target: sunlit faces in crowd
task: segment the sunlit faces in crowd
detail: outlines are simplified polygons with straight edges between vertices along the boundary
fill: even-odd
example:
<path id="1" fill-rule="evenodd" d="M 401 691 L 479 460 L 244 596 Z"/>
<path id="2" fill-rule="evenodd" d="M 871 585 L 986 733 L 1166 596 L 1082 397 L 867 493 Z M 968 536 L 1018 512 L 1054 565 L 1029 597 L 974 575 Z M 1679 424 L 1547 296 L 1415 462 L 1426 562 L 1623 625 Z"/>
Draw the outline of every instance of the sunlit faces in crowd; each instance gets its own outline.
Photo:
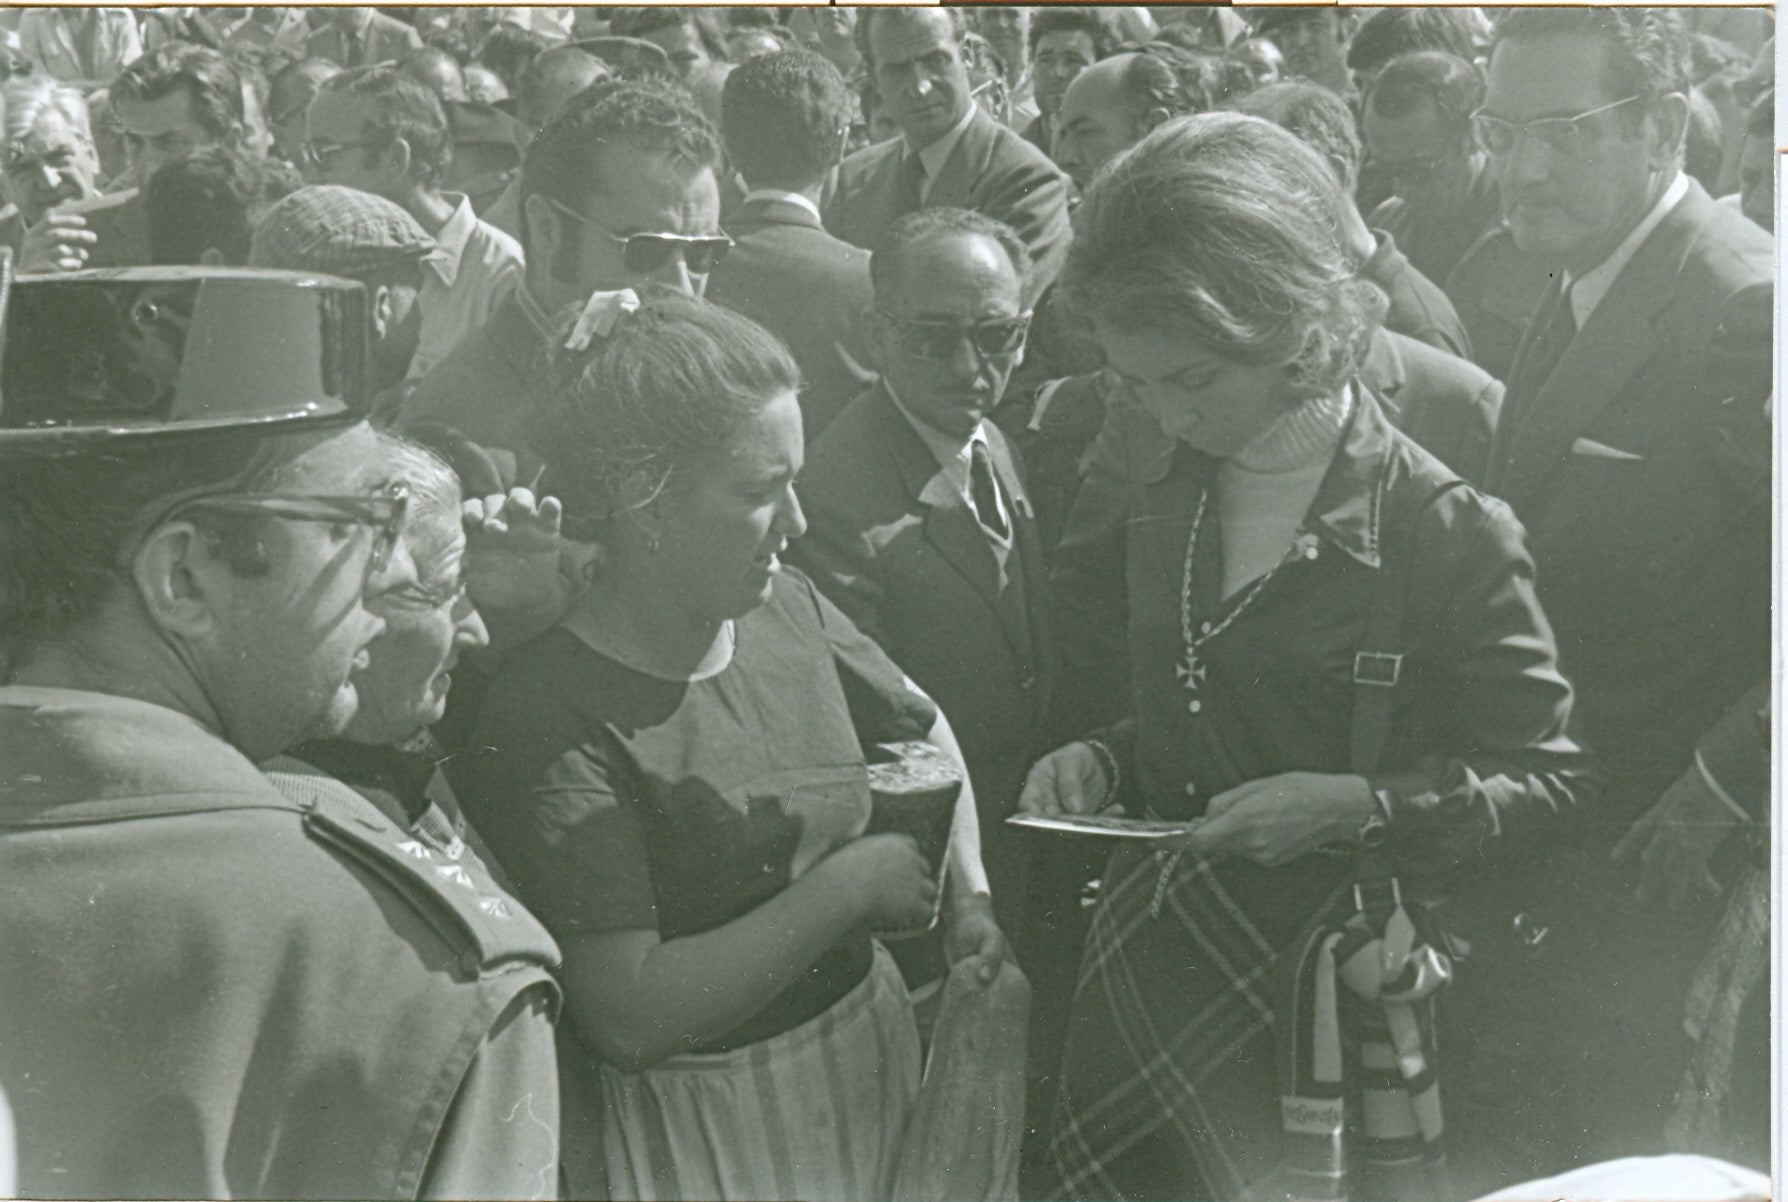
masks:
<path id="1" fill-rule="evenodd" d="M 8 141 L 0 151 L 0 183 L 6 200 L 14 205 L 27 225 L 35 224 L 46 212 L 60 204 L 94 194 L 99 165 L 82 104 L 71 92 L 59 102 L 54 95 L 62 87 L 49 80 L 34 80 L 6 89 Z M 26 119 L 19 106 L 31 101 L 37 110 Z"/>
<path id="2" fill-rule="evenodd" d="M 1504 214 L 1518 247 L 1525 253 L 1560 263 L 1576 274 L 1590 269 L 1610 255 L 1656 200 L 1656 182 L 1679 165 L 1688 107 L 1681 94 L 1664 95 L 1651 104 L 1611 86 L 1605 66 L 1610 51 L 1602 38 L 1585 34 L 1548 38 L 1510 38 L 1496 45 L 1490 61 L 1486 98 L 1478 123 L 1479 136 L 1490 154 Z"/>
<path id="3" fill-rule="evenodd" d="M 220 133 L 209 128 L 202 116 L 196 99 L 188 87 L 178 86 L 153 101 L 114 96 L 111 105 L 135 179 L 140 187 L 162 166 L 200 149 L 216 146 L 238 147 L 244 133 L 238 124 Z"/>
<path id="4" fill-rule="evenodd" d="M 1150 128 L 1168 115 L 1164 110 L 1154 114 L 1138 110 L 1126 77 L 1137 56 L 1133 54 L 1118 54 L 1092 65 L 1074 79 L 1067 88 L 1059 115 L 1051 157 L 1084 190 L 1101 166 L 1139 140 Z"/>
<path id="5" fill-rule="evenodd" d="M 1067 88 L 1078 75 L 1098 61 L 1097 48 L 1092 34 L 1084 29 L 1062 29 L 1041 34 L 1037 39 L 1032 61 L 1033 95 L 1040 113 L 1052 118 L 1058 114 Z"/>

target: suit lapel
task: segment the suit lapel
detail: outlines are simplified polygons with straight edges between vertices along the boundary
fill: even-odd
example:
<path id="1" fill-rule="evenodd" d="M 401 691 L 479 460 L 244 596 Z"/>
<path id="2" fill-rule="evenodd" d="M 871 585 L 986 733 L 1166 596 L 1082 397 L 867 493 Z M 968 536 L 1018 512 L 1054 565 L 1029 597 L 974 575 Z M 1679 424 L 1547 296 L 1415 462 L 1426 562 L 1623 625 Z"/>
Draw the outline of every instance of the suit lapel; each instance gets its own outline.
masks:
<path id="1" fill-rule="evenodd" d="M 986 125 L 993 120 L 978 108 L 929 187 L 925 202 L 926 207 L 970 207 L 970 190 L 981 173 L 979 169 L 988 141 Z"/>
<path id="2" fill-rule="evenodd" d="M 924 509 L 923 524 L 925 536 L 952 567 L 963 576 L 996 614 L 1001 614 L 1001 567 L 993 549 L 969 507 L 953 489 L 935 504 L 924 496 L 926 488 L 941 470 L 934 456 L 883 387 L 878 386 L 879 411 L 883 417 L 885 445 L 890 447 L 910 496 Z"/>
<path id="3" fill-rule="evenodd" d="M 1029 662 L 1041 647 L 1044 634 L 1033 622 L 1042 598 L 1033 594 L 1033 589 L 1041 590 L 1046 578 L 1041 546 L 1036 527 L 1034 512 L 1023 482 L 1002 435 L 990 422 L 990 458 L 1010 511 L 1012 536 L 1006 571 L 1016 582 L 1002 592 L 998 613 L 1009 640 L 1024 661 Z"/>
<path id="4" fill-rule="evenodd" d="M 1511 432 L 1499 494 L 1519 511 L 1532 503 L 1545 484 L 1567 459 L 1572 442 L 1621 394 L 1630 380 L 1657 354 L 1662 336 L 1654 318 L 1673 302 L 1684 247 L 1706 218 L 1700 207 L 1706 200 L 1693 189 L 1643 243 L 1574 338 L 1535 396 L 1529 411 Z"/>

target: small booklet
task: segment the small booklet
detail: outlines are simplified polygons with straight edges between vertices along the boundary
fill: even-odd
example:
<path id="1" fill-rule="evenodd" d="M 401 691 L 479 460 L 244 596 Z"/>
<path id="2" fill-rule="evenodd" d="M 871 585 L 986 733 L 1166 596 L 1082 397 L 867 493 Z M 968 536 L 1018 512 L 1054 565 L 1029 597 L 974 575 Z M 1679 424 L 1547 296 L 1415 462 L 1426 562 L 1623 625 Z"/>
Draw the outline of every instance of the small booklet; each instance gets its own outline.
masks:
<path id="1" fill-rule="evenodd" d="M 1198 827 L 1200 820 L 1176 821 L 1145 820 L 1105 814 L 1083 815 L 1048 815 L 1017 813 L 1005 819 L 1006 824 L 1020 828 L 1077 835 L 1149 840 L 1169 839 L 1184 836 Z"/>

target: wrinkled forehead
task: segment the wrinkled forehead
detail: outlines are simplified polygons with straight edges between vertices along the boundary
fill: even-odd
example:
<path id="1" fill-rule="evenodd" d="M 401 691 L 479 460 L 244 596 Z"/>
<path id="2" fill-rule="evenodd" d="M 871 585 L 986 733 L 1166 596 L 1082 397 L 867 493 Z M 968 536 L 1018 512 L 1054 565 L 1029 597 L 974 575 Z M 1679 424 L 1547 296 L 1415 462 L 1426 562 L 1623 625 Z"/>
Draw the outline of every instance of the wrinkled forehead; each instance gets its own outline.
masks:
<path id="1" fill-rule="evenodd" d="M 342 430 L 322 435 L 294 436 L 311 439 L 310 445 L 294 457 L 280 470 L 275 490 L 282 493 L 350 496 L 369 495 L 389 485 L 397 476 L 386 449 L 370 425 L 361 422 Z"/>

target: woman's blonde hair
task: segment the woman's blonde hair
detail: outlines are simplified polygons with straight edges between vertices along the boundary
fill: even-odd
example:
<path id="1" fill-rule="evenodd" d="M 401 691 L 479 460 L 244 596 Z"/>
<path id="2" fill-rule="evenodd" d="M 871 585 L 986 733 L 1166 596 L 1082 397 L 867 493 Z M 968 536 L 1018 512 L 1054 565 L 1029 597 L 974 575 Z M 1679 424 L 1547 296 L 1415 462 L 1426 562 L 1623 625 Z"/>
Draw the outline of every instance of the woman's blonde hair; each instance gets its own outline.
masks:
<path id="1" fill-rule="evenodd" d="M 1253 364 L 1286 364 L 1312 391 L 1337 389 L 1353 373 L 1384 310 L 1384 295 L 1362 278 L 1344 235 L 1347 199 L 1328 164 L 1290 133 L 1264 120 L 1233 113 L 1209 113 L 1182 118 L 1160 126 L 1105 167 L 1090 186 L 1075 217 L 1075 234 L 1061 282 L 1068 303 L 1104 325 L 1183 334 L 1220 355 Z"/>

